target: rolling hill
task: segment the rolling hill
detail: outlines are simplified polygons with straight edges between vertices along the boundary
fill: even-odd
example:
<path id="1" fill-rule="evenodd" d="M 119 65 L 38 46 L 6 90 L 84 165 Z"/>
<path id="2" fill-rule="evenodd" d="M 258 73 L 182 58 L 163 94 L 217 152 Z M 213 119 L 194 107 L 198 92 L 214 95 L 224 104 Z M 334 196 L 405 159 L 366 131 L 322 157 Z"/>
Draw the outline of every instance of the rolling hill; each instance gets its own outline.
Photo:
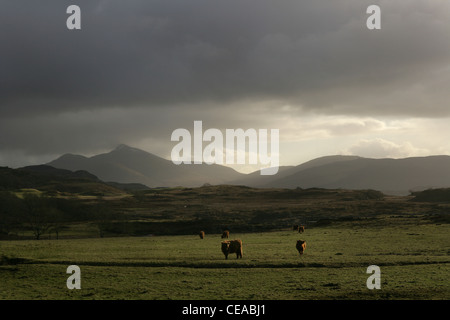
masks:
<path id="1" fill-rule="evenodd" d="M 123 193 L 122 189 L 120 185 L 112 186 L 101 181 L 95 176 L 88 172 L 80 170 L 75 172 L 68 170 L 55 168 L 45 165 L 37 165 L 14 169 L 6 167 L 0 167 L 0 190 L 15 191 L 22 189 L 34 189 L 51 193 L 65 193 L 91 195 L 118 195 Z"/>

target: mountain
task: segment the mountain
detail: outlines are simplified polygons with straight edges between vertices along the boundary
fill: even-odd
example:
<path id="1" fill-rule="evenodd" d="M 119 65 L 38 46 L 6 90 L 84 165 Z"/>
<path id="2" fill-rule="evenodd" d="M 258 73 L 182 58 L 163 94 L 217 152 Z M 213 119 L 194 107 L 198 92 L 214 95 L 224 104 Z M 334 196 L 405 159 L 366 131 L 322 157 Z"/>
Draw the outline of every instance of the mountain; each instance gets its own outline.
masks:
<path id="1" fill-rule="evenodd" d="M 412 191 L 419 191 L 431 188 L 441 188 L 450 187 L 450 156 L 415 157 L 400 159 L 372 159 L 355 156 L 344 156 L 338 155 L 321 157 L 296 166 L 290 166 L 280 167 L 278 173 L 272 176 L 260 175 L 259 171 L 248 174 L 242 174 L 228 167 L 214 164 L 210 165 L 205 164 L 175 165 L 170 161 L 144 151 L 124 145 L 120 145 L 110 152 L 91 157 L 69 154 L 64 155 L 48 164 L 53 167 L 75 171 L 84 170 L 93 174 L 103 181 L 123 183 L 137 183 L 150 187 L 172 187 L 177 186 L 194 187 L 203 185 L 207 183 L 212 185 L 225 184 L 264 188 L 306 188 L 349 189 L 353 190 L 368 189 L 378 190 L 386 194 L 399 195 L 408 195 Z"/>
<path id="2" fill-rule="evenodd" d="M 304 163 L 297 166 L 280 166 L 277 175 L 261 175 L 259 170 L 249 174 L 237 180 L 230 182 L 231 184 L 244 185 L 252 187 L 269 187 L 273 185 L 277 185 L 275 181 L 294 175 L 301 171 L 308 169 L 325 165 L 338 162 L 354 160 L 360 158 L 357 156 L 340 156 L 338 155 L 334 156 L 326 156 L 314 159 Z"/>
<path id="3" fill-rule="evenodd" d="M 299 166 L 292 169 L 287 175 L 281 176 L 265 183 L 264 186 L 269 187 L 296 188 L 296 187 L 307 188 L 315 187 L 324 188 L 363 189 L 372 189 L 380 191 L 386 194 L 399 195 L 407 195 L 412 191 L 417 191 L 432 188 L 450 187 L 450 156 L 415 157 L 400 159 L 372 159 L 356 157 L 343 157 L 337 156 L 333 158 L 327 158 L 320 164 L 316 161 L 307 166 Z"/>
<path id="4" fill-rule="evenodd" d="M 206 183 L 213 184 L 222 184 L 239 178 L 243 175 L 232 169 L 227 167 L 214 164 L 210 165 L 205 164 L 175 165 L 172 161 L 164 159 L 155 155 L 142 150 L 124 145 L 120 145 L 109 153 L 100 154 L 92 157 L 86 157 L 78 155 L 66 154 L 47 164 L 50 166 L 74 171 L 77 170 L 85 170 L 95 175 L 103 181 L 111 182 L 130 183 L 139 183 L 149 187 L 171 187 L 178 186 L 193 187 L 200 186 Z"/>

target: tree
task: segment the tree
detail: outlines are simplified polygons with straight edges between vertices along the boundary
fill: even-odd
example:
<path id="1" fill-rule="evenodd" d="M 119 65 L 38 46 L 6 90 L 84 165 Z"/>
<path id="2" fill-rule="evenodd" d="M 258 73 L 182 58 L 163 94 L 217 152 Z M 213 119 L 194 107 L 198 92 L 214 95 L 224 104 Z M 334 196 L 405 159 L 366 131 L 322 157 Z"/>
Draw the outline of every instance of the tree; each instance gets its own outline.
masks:
<path id="1" fill-rule="evenodd" d="M 13 194 L 9 192 L 0 192 L 0 234 L 8 235 L 11 232 L 20 224 L 20 216 L 24 209 L 23 204 L 20 199 Z"/>
<path id="2" fill-rule="evenodd" d="M 103 238 L 112 218 L 112 214 L 110 213 L 110 209 L 105 202 L 104 202 L 102 197 L 98 197 L 96 206 L 94 208 L 93 217 L 98 229 L 100 238 Z"/>
<path id="3" fill-rule="evenodd" d="M 48 230 L 49 236 L 54 232 L 56 234 L 56 238 L 58 241 L 59 237 L 59 233 L 64 226 L 64 218 L 62 213 L 58 209 L 54 207 L 50 207 L 48 212 L 47 213 L 48 217 L 50 221 L 50 225 Z"/>
<path id="4" fill-rule="evenodd" d="M 25 194 L 23 199 L 25 206 L 25 218 L 27 222 L 31 228 L 33 233 L 36 240 L 39 240 L 42 234 L 44 234 L 52 225 L 52 218 L 56 213 L 56 208 L 51 207 L 49 199 L 45 197 L 41 197 L 34 194 Z"/>

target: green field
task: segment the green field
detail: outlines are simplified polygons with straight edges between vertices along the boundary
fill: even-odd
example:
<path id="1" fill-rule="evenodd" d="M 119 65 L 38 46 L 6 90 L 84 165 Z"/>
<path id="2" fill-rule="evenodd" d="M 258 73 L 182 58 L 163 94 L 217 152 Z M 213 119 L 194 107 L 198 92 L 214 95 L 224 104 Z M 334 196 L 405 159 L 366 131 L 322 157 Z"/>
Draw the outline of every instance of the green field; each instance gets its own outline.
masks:
<path id="1" fill-rule="evenodd" d="M 385 216 L 372 220 L 355 222 L 341 221 L 328 226 L 309 228 L 302 235 L 289 229 L 259 233 L 231 233 L 230 238 L 243 240 L 244 258 L 237 260 L 233 254 L 226 261 L 220 250 L 220 234 L 208 234 L 202 241 L 197 235 L 188 235 L 41 240 L 0 241 L 0 299 L 106 299 L 219 300 L 228 299 L 253 300 L 332 299 L 450 299 L 450 260 L 449 225 L 432 223 L 417 216 L 408 218 Z M 67 275 L 66 270 L 69 265 L 78 265 L 81 269 L 81 290 L 69 290 L 66 286 Z M 378 265 L 381 269 L 381 289 L 369 290 L 366 286 L 367 275 L 366 270 L 369 265 Z M 295 245 L 297 239 L 307 240 L 307 247 L 304 255 L 300 256 L 296 250 Z"/>

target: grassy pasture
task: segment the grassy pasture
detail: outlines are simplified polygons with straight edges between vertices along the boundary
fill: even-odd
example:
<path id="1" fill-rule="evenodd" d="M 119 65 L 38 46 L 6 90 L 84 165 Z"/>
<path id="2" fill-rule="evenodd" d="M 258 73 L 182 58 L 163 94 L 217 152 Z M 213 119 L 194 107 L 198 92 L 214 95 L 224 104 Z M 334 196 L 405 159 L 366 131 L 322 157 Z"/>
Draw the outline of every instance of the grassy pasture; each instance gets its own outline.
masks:
<path id="1" fill-rule="evenodd" d="M 244 258 L 237 260 L 233 254 L 226 261 L 220 250 L 221 234 L 209 234 L 202 240 L 196 235 L 187 235 L 80 239 L 0 241 L 0 299 L 140 299 L 185 300 L 208 299 L 212 300 L 233 299 L 251 300 L 332 299 L 450 299 L 450 261 L 449 224 L 422 223 L 419 218 L 406 221 L 392 217 L 381 217 L 370 223 L 340 222 L 330 226 L 307 229 L 303 235 L 289 230 L 255 233 L 232 233 L 230 239 L 240 238 L 244 245 Z M 81 268 L 81 290 L 69 290 L 66 286 L 66 268 L 73 263 Z M 374 264 L 381 268 L 381 290 L 370 290 L 366 288 L 367 267 Z M 307 240 L 307 247 L 304 255 L 300 257 L 295 248 L 296 239 Z"/>

